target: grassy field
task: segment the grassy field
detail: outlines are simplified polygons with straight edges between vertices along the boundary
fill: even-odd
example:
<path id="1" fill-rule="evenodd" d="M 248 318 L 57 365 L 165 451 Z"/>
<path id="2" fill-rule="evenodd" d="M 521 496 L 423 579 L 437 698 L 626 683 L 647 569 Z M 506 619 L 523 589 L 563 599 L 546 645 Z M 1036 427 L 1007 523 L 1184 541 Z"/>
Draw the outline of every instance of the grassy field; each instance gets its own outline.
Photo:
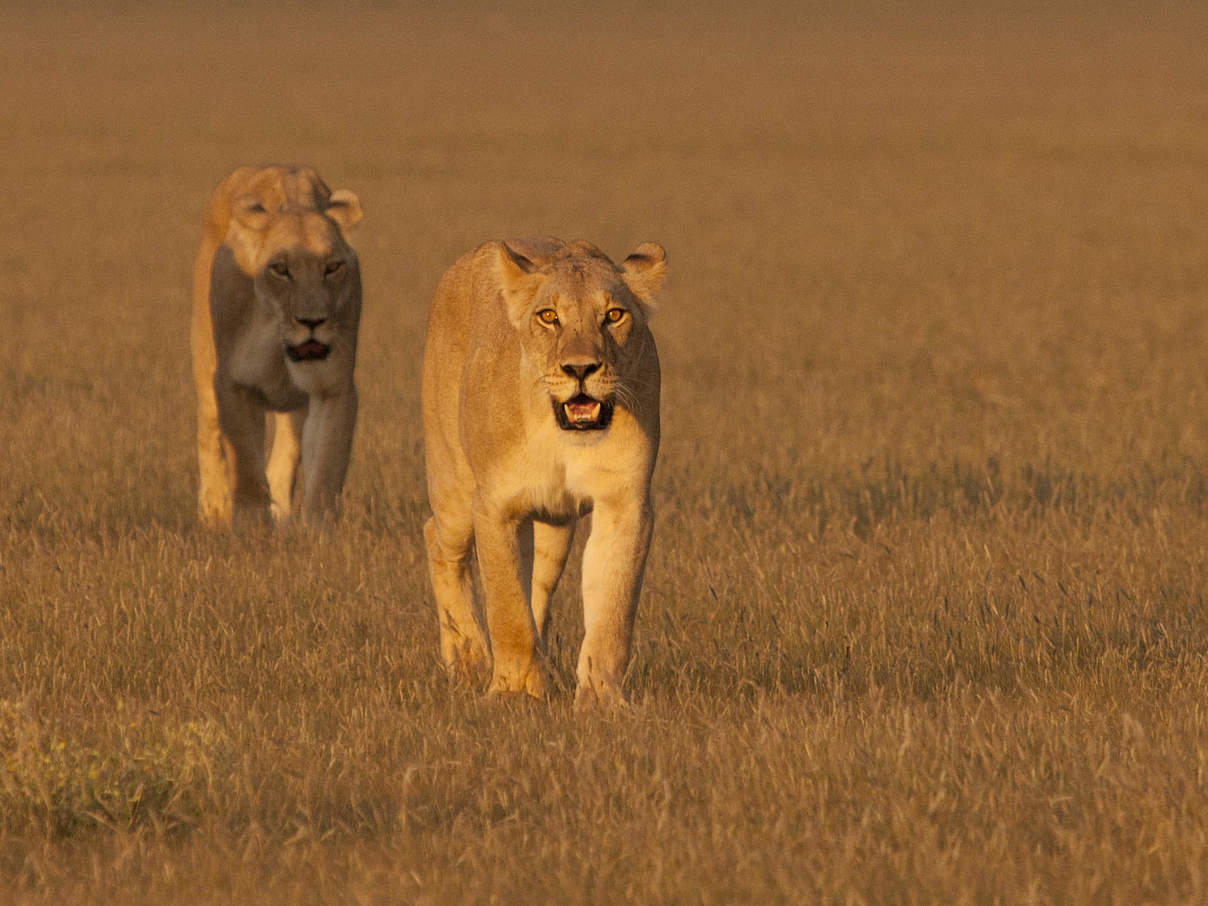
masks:
<path id="1" fill-rule="evenodd" d="M 483 4 L 436 12 L 394 4 L 81 9 L 6 6 L 0 42 L 0 281 L 0 901 L 7 904 L 448 903 L 1194 904 L 1208 901 L 1208 60 L 1198 5 L 866 6 L 858 11 L 622 3 L 603 15 Z M 485 238 L 546 234 L 589 238 L 617 257 L 649 238 L 666 245 L 673 274 L 654 324 L 663 360 L 664 443 L 656 479 L 657 525 L 628 685 L 634 707 L 618 717 L 576 712 L 568 689 L 581 630 L 574 567 L 557 596 L 554 654 L 563 689 L 548 706 L 484 700 L 445 684 L 419 531 L 427 512 L 419 417 L 419 361 L 428 300 L 444 267 Z M 361 416 L 341 526 L 325 534 L 211 536 L 196 528 L 193 400 L 187 347 L 190 271 L 207 193 L 233 165 L 304 161 L 364 200 Z"/>

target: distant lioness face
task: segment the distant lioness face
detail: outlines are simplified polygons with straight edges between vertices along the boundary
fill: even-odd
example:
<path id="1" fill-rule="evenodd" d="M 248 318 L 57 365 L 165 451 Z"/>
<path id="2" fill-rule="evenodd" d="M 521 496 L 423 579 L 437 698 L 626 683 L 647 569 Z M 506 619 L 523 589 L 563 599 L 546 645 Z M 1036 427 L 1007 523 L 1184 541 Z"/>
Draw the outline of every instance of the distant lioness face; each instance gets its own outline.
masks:
<path id="1" fill-rule="evenodd" d="M 521 254 L 507 248 L 513 272 L 505 277 L 510 318 L 518 332 L 524 356 L 539 369 L 557 427 L 567 432 L 597 432 L 609 428 L 617 401 L 630 404 L 635 397 L 636 358 L 648 350 L 645 345 L 629 341 L 647 330 L 647 308 L 626 282 L 627 274 L 606 258 L 582 254 L 541 270 Z"/>
<path id="2" fill-rule="evenodd" d="M 268 303 L 279 313 L 284 352 L 292 364 L 327 360 L 333 346 L 347 331 L 341 331 L 343 316 L 349 309 L 358 286 L 349 278 L 356 259 L 330 219 L 317 214 L 308 213 L 275 223 L 265 236 L 263 265 L 257 272 L 254 283 L 257 297 Z"/>

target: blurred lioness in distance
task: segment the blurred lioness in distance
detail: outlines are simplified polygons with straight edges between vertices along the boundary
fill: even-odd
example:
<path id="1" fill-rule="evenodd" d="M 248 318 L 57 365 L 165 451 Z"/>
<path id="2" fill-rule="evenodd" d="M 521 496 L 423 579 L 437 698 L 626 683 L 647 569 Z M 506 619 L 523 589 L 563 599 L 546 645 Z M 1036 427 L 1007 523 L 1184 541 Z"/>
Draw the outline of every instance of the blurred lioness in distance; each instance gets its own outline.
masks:
<path id="1" fill-rule="evenodd" d="M 239 167 L 220 182 L 206 208 L 203 239 L 195 263 L 191 345 L 198 404 L 199 518 L 203 525 L 216 529 L 240 522 L 285 522 L 299 507 L 305 517 L 319 516 L 335 510 L 347 471 L 357 410 L 354 370 L 361 303 L 361 281 L 357 256 L 349 243 L 350 230 L 363 217 L 359 198 L 348 190 L 331 191 L 311 168 L 292 166 Z M 275 418 L 271 455 L 265 463 L 266 414 Z M 296 481 L 300 461 L 303 481 Z"/>

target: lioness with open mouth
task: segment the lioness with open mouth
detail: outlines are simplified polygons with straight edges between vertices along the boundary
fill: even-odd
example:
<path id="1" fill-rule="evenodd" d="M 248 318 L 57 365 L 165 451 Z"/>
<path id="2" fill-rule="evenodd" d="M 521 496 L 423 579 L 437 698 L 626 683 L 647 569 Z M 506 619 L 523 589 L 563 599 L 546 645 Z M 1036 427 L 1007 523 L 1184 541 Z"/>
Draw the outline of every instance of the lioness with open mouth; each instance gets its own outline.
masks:
<path id="1" fill-rule="evenodd" d="M 563 570 L 577 519 L 591 512 L 591 530 L 584 553 L 582 588 L 585 634 L 577 666 L 578 702 L 623 703 L 622 682 L 629 658 L 634 620 L 653 523 L 650 483 L 659 441 L 660 364 L 648 321 L 650 301 L 666 274 L 666 254 L 658 244 L 644 243 L 618 266 L 591 243 L 541 239 L 489 242 L 462 257 L 443 276 L 432 303 L 424 357 L 423 408 L 427 478 L 432 511 L 424 531 L 440 624 L 442 656 L 452 676 L 464 676 L 491 662 L 491 692 L 524 692 L 543 699 L 548 685 L 543 653 L 550 597 Z M 484 600 L 480 611 L 473 600 L 469 558 L 476 550 Z"/>

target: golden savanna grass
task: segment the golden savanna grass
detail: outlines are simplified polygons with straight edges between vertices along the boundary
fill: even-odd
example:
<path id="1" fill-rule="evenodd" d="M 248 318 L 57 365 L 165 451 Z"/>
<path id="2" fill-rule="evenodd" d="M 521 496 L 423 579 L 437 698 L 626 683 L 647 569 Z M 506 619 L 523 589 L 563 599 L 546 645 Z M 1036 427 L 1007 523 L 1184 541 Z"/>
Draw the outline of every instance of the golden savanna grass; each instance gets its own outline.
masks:
<path id="1" fill-rule="evenodd" d="M 859 7 L 622 4 L 602 13 L 486 4 L 452 9 L 310 3 L 294 6 L 6 7 L 0 39 L 0 324 L 0 903 L 37 903 L 1199 903 L 1208 899 L 1208 60 L 1198 4 Z M 667 246 L 673 275 L 655 322 L 664 366 L 664 443 L 656 479 L 657 527 L 628 684 L 634 707 L 618 716 L 575 712 L 569 689 L 580 632 L 575 568 L 559 593 L 552 657 L 563 687 L 549 706 L 485 700 L 444 683 L 419 531 L 426 513 L 417 394 L 426 305 L 444 267 L 485 238 L 537 234 L 590 238 L 616 257 L 649 238 Z M 342 524 L 327 533 L 209 535 L 196 528 L 193 400 L 187 352 L 189 274 L 207 193 L 233 165 L 304 161 L 364 200 L 361 415 Z"/>

